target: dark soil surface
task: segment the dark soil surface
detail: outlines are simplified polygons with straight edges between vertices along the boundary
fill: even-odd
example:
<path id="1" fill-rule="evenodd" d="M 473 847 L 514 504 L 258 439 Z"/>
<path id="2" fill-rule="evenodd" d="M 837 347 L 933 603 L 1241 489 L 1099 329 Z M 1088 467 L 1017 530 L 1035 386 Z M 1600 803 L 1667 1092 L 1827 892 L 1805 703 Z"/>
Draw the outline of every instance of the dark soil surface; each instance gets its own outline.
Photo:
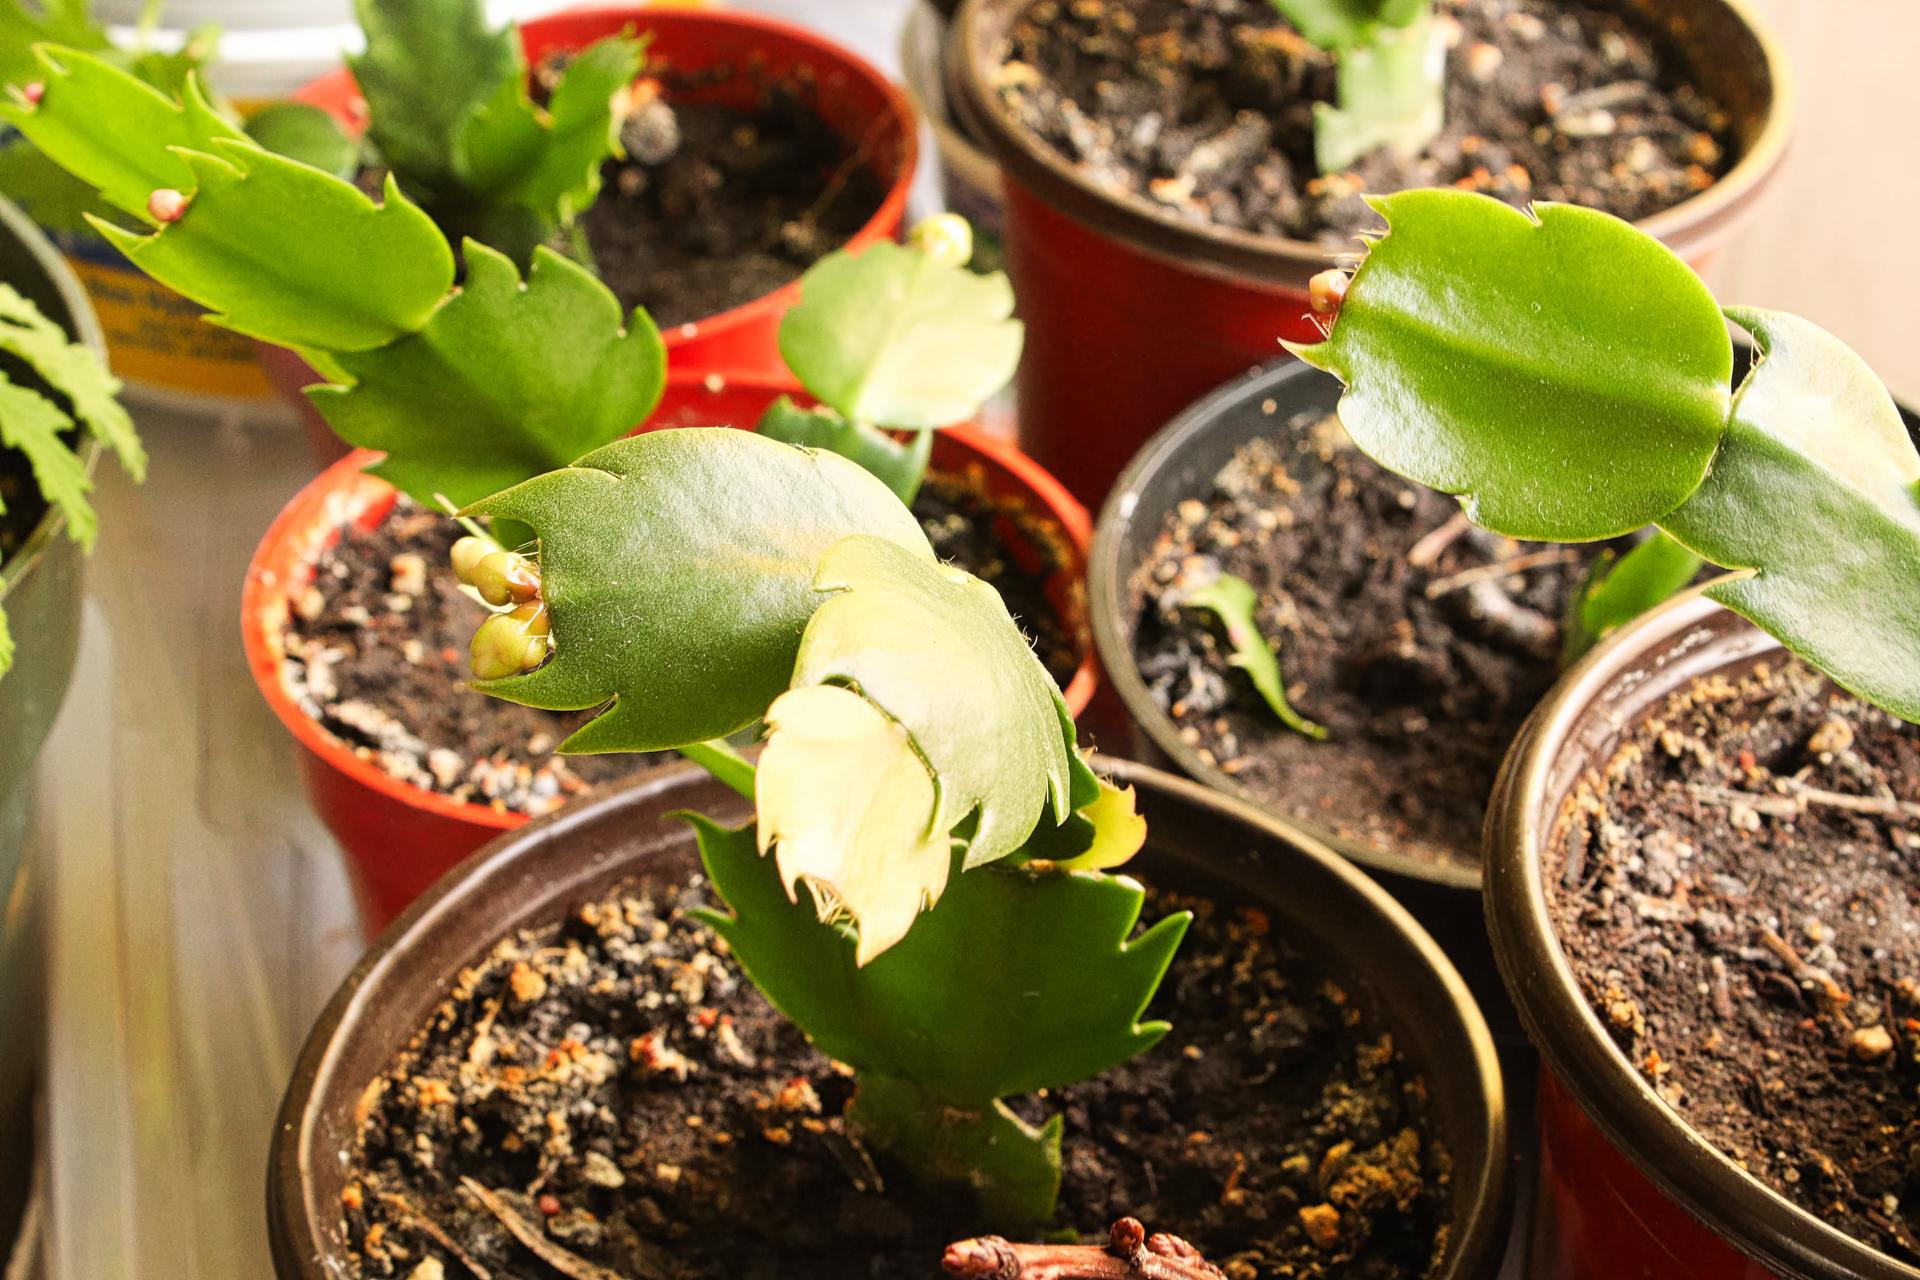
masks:
<path id="1" fill-rule="evenodd" d="M 1670 699 L 1632 730 L 1603 770 L 1585 777 L 1564 811 L 1545 866 L 1553 924 L 1589 999 L 1626 1055 L 1666 1100 L 1714 1145 L 1767 1184 L 1842 1230 L 1907 1263 L 1920 1263 L 1914 1208 L 1920 1201 L 1920 731 L 1835 689 L 1802 664 L 1792 663 L 1699 682 Z"/>
<path id="2" fill-rule="evenodd" d="M 593 713 L 554 713 L 507 703 L 467 688 L 469 643 L 488 611 L 461 591 L 449 567 L 449 550 L 462 531 L 455 522 L 401 498 L 385 521 L 372 530 L 351 528 L 319 558 L 313 585 L 296 596 L 286 635 L 283 680 L 305 712 L 398 780 L 461 800 L 529 814 L 543 813 L 592 788 L 670 760 L 672 755 L 557 756 L 553 749 Z M 1033 555 L 1010 554 L 1009 516 L 962 483 L 932 476 L 914 507 L 937 552 L 999 589 L 1058 681 L 1070 679 L 1087 642 L 1066 630 L 1043 590 L 1052 564 L 1038 536 L 1018 539 Z"/>
<path id="3" fill-rule="evenodd" d="M 1379 225 L 1359 195 L 1453 184 L 1519 204 L 1539 199 L 1579 203 L 1638 221 L 1710 186 L 1734 160 L 1726 113 L 1683 80 L 1680 68 L 1651 34 L 1606 7 L 1563 0 L 1438 0 L 1438 22 L 1449 43 L 1445 130 L 1418 158 L 1377 150 L 1349 171 L 1321 177 L 1313 155 L 1313 103 L 1335 97 L 1331 57 L 1302 39 L 1265 0 L 1040 0 L 1016 26 L 998 79 L 1001 94 L 1017 120 L 1104 187 L 1204 223 L 1352 249 L 1354 232 Z"/>
<path id="4" fill-rule="evenodd" d="M 663 98 L 642 106 L 630 120 L 624 135 L 629 159 L 610 164 L 603 193 L 582 220 L 601 277 L 628 308 L 644 307 L 663 329 L 716 315 L 790 284 L 819 258 L 841 247 L 877 213 L 886 191 L 874 177 L 861 139 L 846 139 L 827 126 L 809 104 L 812 85 L 773 85 L 754 111 L 700 102 L 671 105 L 677 86 L 670 84 Z"/>
<path id="5" fill-rule="evenodd" d="M 1368 845 L 1439 863 L 1477 863 L 1485 799 L 1511 738 L 1560 671 L 1561 621 L 1593 551 L 1510 541 L 1467 525 L 1455 500 L 1394 476 L 1354 448 L 1335 419 L 1305 416 L 1242 449 L 1205 492 L 1178 504 L 1129 586 L 1138 670 L 1189 744 L 1275 810 Z M 1330 731 L 1324 742 L 1293 732 L 1273 716 L 1247 676 L 1227 663 L 1232 650 L 1215 616 L 1186 606 L 1187 595 L 1224 572 L 1246 579 L 1259 594 L 1258 625 L 1278 654 L 1293 707 Z M 1504 561 L 1521 570 L 1501 577 L 1483 570 Z"/>
<path id="6" fill-rule="evenodd" d="M 0 567 L 4 564 L 25 542 L 46 512 L 47 507 L 24 456 L 10 449 L 0 449 Z"/>
<path id="7" fill-rule="evenodd" d="M 448 562 L 451 545 L 465 531 L 454 521 L 400 497 L 387 519 L 370 531 L 351 526 L 319 557 L 313 585 L 293 597 L 282 677 L 305 712 L 398 780 L 464 801 L 532 815 L 546 812 L 595 786 L 661 763 L 668 756 L 556 756 L 553 749 L 592 713 L 554 713 L 519 706 L 470 690 L 469 644 L 488 610 L 461 591 Z"/>
<path id="8" fill-rule="evenodd" d="M 985 1230 L 952 1195 L 917 1192 L 842 1119 L 854 1085 L 845 1069 L 824 1059 L 739 976 L 715 938 L 685 914 L 704 900 L 697 889 L 654 902 L 639 891 L 587 906 L 559 925 L 504 941 L 471 972 L 365 1101 L 361 1149 L 353 1152 L 344 1214 L 359 1276 L 417 1277 L 426 1258 L 463 1277 L 462 1254 L 501 1280 L 551 1280 L 553 1276 L 459 1180 L 473 1178 L 541 1241 L 631 1280 L 935 1280 L 944 1244 Z M 1096 1080 L 1029 1101 L 1030 1118 L 1058 1109 L 1067 1116 L 1059 1229 L 1099 1238 L 1122 1213 L 1193 1241 L 1234 1280 L 1424 1277 L 1443 1246 L 1448 1160 L 1423 1121 L 1424 1086 L 1351 996 L 1268 934 L 1265 917 L 1204 907 L 1153 1010 L 1175 1029 L 1154 1051 Z M 569 1260 L 566 1275 L 601 1277 Z M 1153 901 L 1148 914 L 1190 904 Z"/>

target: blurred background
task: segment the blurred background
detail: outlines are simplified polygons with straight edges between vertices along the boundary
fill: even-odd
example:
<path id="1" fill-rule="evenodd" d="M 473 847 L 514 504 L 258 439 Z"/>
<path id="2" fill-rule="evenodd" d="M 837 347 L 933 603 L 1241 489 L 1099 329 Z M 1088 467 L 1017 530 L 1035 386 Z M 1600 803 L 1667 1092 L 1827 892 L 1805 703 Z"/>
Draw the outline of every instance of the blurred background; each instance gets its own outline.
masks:
<path id="1" fill-rule="evenodd" d="M 51 995 L 48 1134 L 54 1158 L 44 1229 L 47 1274 L 67 1280 L 237 1280 L 269 1273 L 260 1193 L 273 1114 L 301 1038 L 360 948 L 337 854 L 299 797 L 284 737 L 249 681 L 235 643 L 238 586 L 256 535 L 313 468 L 291 429 L 232 412 L 211 418 L 144 407 L 139 415 L 155 464 L 138 502 L 117 472 L 102 482 L 103 541 L 94 563 L 83 662 L 47 760 L 38 837 L 48 911 Z M 1901 396 L 1920 396 L 1920 348 L 1907 310 L 1920 278 L 1920 239 L 1904 233 L 1920 203 L 1914 136 L 1920 97 L 1911 51 L 1920 44 L 1917 0 L 1748 0 L 1773 19 L 1798 73 L 1798 128 L 1789 170 L 1750 231 L 1709 273 L 1726 300 L 1798 311 L 1857 348 Z M 348 0 L 170 0 L 170 18 L 222 23 L 233 96 L 279 92 L 333 66 L 351 29 Z M 821 29 L 897 73 L 901 33 L 916 0 L 733 0 L 731 7 L 762 11 Z M 501 18 L 554 10 L 559 4 L 514 0 L 494 6 Z M 140 0 L 103 0 L 108 14 L 132 22 Z M 921 212 L 938 200 L 929 163 L 919 193 Z"/>

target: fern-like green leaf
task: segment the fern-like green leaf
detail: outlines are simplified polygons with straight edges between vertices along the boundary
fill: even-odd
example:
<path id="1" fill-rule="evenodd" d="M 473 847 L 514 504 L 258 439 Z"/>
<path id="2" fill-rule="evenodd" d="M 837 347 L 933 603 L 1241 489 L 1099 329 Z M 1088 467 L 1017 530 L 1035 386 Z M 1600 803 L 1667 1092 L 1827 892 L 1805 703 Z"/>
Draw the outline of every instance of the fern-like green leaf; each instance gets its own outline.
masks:
<path id="1" fill-rule="evenodd" d="M 70 538 L 90 550 L 97 534 L 97 519 L 88 498 L 92 486 L 81 459 L 68 447 L 63 435 L 75 425 L 69 414 L 37 391 L 0 379 L 0 445 L 19 451 L 28 460 L 41 496 L 66 518 Z"/>
<path id="2" fill-rule="evenodd" d="M 651 414 L 664 386 L 666 359 L 662 338 L 644 311 L 635 311 L 623 328 L 621 309 L 613 295 L 585 269 L 542 248 L 525 281 L 506 256 L 469 240 L 463 253 L 468 272 L 461 289 L 435 312 L 421 331 L 374 350 L 336 357 L 351 385 L 317 387 L 309 395 L 343 440 L 387 454 L 374 471 L 427 504 L 442 493 L 460 506 L 555 469 L 631 431 Z"/>
<path id="3" fill-rule="evenodd" d="M 145 479 L 147 460 L 130 416 L 116 398 L 122 387 L 90 348 L 72 341 L 64 330 L 41 314 L 30 301 L 9 286 L 0 283 L 0 348 L 27 363 L 34 371 L 71 403 L 74 416 L 119 459 L 122 465 L 137 482 Z"/>
<path id="4" fill-rule="evenodd" d="M 64 406 L 37 389 L 0 375 L 0 445 L 17 451 L 27 460 L 42 498 L 66 519 L 68 537 L 89 551 L 97 537 L 98 518 L 88 498 L 92 487 L 83 459 L 69 441 L 76 426 L 87 429 L 116 455 L 136 480 L 144 478 L 146 459 L 127 414 L 114 398 L 121 386 L 92 349 L 74 340 L 12 287 L 0 282 L 0 348 L 65 401 Z M 0 675 L 10 666 L 13 646 L 0 617 Z"/>

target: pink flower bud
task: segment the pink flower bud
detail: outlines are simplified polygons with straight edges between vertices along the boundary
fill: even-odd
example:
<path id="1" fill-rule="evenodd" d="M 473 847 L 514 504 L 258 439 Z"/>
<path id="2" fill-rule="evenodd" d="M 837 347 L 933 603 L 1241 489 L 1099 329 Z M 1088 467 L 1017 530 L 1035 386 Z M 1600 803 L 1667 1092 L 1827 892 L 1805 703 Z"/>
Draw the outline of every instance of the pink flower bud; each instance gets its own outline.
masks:
<path id="1" fill-rule="evenodd" d="M 189 203 L 189 198 L 177 189 L 161 188 L 151 192 L 147 207 L 150 216 L 157 222 L 164 224 L 176 223 L 184 214 Z"/>

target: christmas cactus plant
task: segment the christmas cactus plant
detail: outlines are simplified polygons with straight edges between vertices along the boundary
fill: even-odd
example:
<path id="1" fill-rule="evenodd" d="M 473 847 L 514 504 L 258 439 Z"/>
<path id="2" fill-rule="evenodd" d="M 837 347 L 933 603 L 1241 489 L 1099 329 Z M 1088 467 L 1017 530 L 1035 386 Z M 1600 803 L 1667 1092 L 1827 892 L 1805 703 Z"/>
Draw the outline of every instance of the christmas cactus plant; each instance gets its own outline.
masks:
<path id="1" fill-rule="evenodd" d="M 1753 621 L 1844 687 L 1907 720 L 1920 720 L 1920 564 L 1920 459 L 1892 396 L 1855 352 L 1807 320 L 1775 311 L 1721 306 L 1689 268 L 1658 242 L 1609 215 L 1550 203 L 1522 213 L 1484 196 L 1419 190 L 1374 201 L 1388 228 L 1355 272 L 1316 280 L 1318 305 L 1329 317 L 1324 341 L 1294 350 L 1347 384 L 1338 414 L 1357 445 L 1393 471 L 1459 497 L 1469 518 L 1497 532 L 1527 540 L 1584 541 L 1618 537 L 1652 523 L 1658 534 L 1608 572 L 1580 602 L 1588 634 L 1613 626 L 1691 578 L 1700 560 L 1734 571 L 1706 588 L 1709 596 Z M 1736 388 L 1729 321 L 1753 339 L 1755 363 Z"/>
<path id="2" fill-rule="evenodd" d="M 386 453 L 374 470 L 423 504 L 462 504 L 557 466 L 634 428 L 656 405 L 664 382 L 664 346 L 645 312 L 627 314 L 590 271 L 545 246 L 535 247 L 524 272 L 506 253 L 468 239 L 458 261 L 445 234 L 389 173 L 380 201 L 324 169 L 269 150 L 214 111 L 190 76 L 182 96 L 169 97 L 98 58 L 65 50 L 40 50 L 46 80 L 0 109 L 37 145 L 93 188 L 116 216 L 89 219 L 134 265 L 211 312 L 211 321 L 256 339 L 298 350 L 327 380 L 309 393 L 327 421 L 346 442 Z"/>
<path id="3" fill-rule="evenodd" d="M 681 749 L 755 802 L 756 822 L 737 830 L 694 816 L 705 866 L 724 907 L 709 918 L 749 976 L 824 1052 L 859 1073 L 852 1117 L 867 1139 L 925 1179 L 970 1190 L 996 1221 L 1022 1225 L 1047 1220 L 1060 1182 L 1060 1120 L 1030 1126 L 1001 1100 L 1082 1079 L 1144 1051 L 1168 1028 L 1139 1021 L 1187 925 L 1175 915 L 1130 939 L 1143 901 L 1139 884 L 1110 872 L 1140 849 L 1146 833 L 1129 796 L 1098 780 L 1074 750 L 1075 728 L 1061 697 L 994 590 L 936 558 L 911 513 L 881 481 L 839 456 L 736 430 L 682 429 L 632 437 L 474 505 L 471 514 L 523 524 L 537 536 L 521 604 L 545 611 L 553 655 L 535 670 L 481 683 L 488 693 L 548 709 L 606 708 L 562 746 L 577 753 Z M 756 769 L 720 740 L 759 723 L 766 736 Z"/>
<path id="4" fill-rule="evenodd" d="M 1407 153 L 1418 152 L 1438 134 L 1443 124 L 1445 50 L 1435 26 L 1432 0 L 1272 0 L 1279 12 L 1313 43 L 1332 54 L 1336 62 L 1337 102 L 1315 105 L 1315 155 L 1322 172 L 1342 171 L 1379 146 L 1390 146 Z"/>
<path id="5" fill-rule="evenodd" d="M 222 147 L 247 141 L 350 181 L 364 169 L 385 173 L 388 189 L 404 190 L 457 244 L 469 236 L 528 268 L 537 245 L 555 244 L 588 261 L 576 221 L 599 193 L 603 163 L 620 152 L 620 132 L 637 101 L 630 91 L 643 61 L 643 42 L 625 35 L 607 38 L 581 51 L 545 86 L 544 101 L 535 102 L 517 28 L 490 29 L 481 0 L 357 0 L 367 51 L 350 61 L 367 114 L 364 145 L 317 108 L 295 103 L 274 104 L 242 124 L 207 95 L 191 61 L 128 60 L 83 25 L 48 18 L 35 27 L 0 13 L 15 34 L 1 68 L 16 100 L 5 116 L 38 153 L 101 194 L 111 208 L 143 218 L 153 190 L 194 191 L 207 181 L 206 163 L 168 154 L 167 147 L 185 148 L 250 178 L 257 173 L 244 152 L 226 153 Z M 117 139 L 148 154 L 135 177 L 129 157 L 115 155 Z"/>

